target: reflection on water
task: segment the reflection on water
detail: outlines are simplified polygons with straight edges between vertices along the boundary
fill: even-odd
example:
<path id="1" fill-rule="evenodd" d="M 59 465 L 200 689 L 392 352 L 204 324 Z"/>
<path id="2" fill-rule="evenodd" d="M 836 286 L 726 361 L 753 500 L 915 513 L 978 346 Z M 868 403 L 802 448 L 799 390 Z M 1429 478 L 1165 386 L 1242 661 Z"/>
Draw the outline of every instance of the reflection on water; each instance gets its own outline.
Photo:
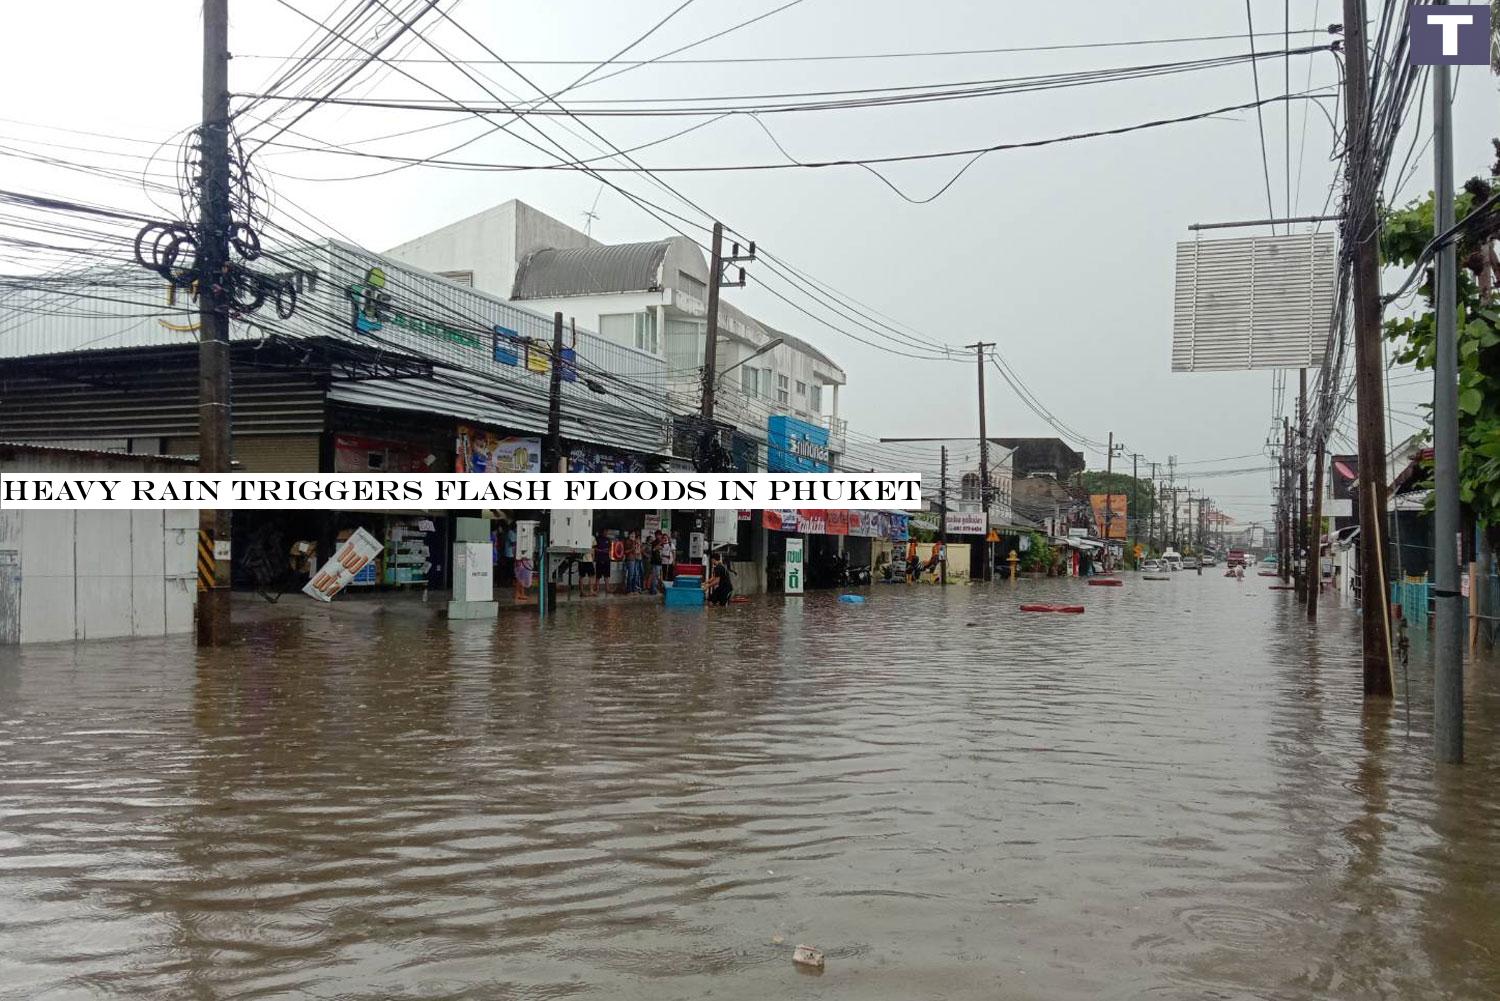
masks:
<path id="1" fill-rule="evenodd" d="M 364 604 L 251 626 L 233 653 L 200 658 L 186 641 L 57 646 L 0 656 L 0 997 L 618 998 L 761 997 L 930 998 L 1488 998 L 1500 993 L 1500 841 L 1494 667 L 1472 671 L 1469 765 L 1440 771 L 1429 762 L 1430 669 L 1415 648 L 1411 734 L 1400 708 L 1361 709 L 1356 623 L 1335 608 L 1315 635 L 1290 596 L 1211 575 L 1104 591 L 1056 581 L 968 589 L 878 588 L 863 607 L 819 595 L 698 614 L 629 603 L 565 608 L 544 631 L 529 616 L 455 625 Z M 1087 601 L 1083 617 L 1019 614 L 1019 595 Z M 825 950 L 827 975 L 799 977 L 789 953 L 801 941 Z"/>

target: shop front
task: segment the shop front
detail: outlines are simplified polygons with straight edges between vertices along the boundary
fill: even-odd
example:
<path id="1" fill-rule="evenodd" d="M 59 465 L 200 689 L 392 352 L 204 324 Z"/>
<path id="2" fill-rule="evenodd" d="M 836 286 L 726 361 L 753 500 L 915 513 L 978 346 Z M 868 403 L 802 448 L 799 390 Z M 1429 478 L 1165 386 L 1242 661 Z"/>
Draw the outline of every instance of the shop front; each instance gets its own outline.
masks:
<path id="1" fill-rule="evenodd" d="M 908 540 L 908 516 L 900 513 L 868 510 L 778 509 L 762 511 L 760 522 L 765 535 L 765 568 L 768 592 L 783 591 L 787 538 L 796 537 L 802 539 L 807 588 L 837 587 L 840 569 L 871 568 L 873 579 L 880 579 L 881 567 L 891 564 L 894 552 Z"/>

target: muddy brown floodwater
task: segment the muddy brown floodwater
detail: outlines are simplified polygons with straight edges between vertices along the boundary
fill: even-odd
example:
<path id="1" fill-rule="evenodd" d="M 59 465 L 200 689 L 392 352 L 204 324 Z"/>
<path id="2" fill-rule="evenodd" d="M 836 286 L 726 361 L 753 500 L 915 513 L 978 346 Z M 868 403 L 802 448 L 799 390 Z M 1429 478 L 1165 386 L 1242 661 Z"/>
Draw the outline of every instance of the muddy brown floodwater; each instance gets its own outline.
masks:
<path id="1" fill-rule="evenodd" d="M 700 613 L 626 602 L 565 608 L 544 630 L 528 615 L 455 625 L 367 602 L 323 610 L 302 602 L 243 627 L 234 652 L 200 658 L 186 639 L 55 646 L 0 652 L 0 996 L 11 998 L 665 999 L 701 997 L 899 999 L 1493 998 L 1500 994 L 1500 783 L 1496 746 L 1500 670 L 1488 663 L 1471 668 L 1468 765 L 1440 770 L 1430 762 L 1430 667 L 1419 644 L 1412 662 L 1413 706 L 1361 713 L 1356 625 L 1347 609 L 1328 608 L 1321 633 L 1310 632 L 1294 599 L 1256 582 L 1186 574 L 1109 590 L 1063 581 L 967 588 L 876 588 L 862 607 L 822 594 Z M 1085 616 L 1021 615 L 1021 597 L 1085 600 Z M 790 962 L 797 943 L 823 949 L 827 971 L 809 977 Z"/>

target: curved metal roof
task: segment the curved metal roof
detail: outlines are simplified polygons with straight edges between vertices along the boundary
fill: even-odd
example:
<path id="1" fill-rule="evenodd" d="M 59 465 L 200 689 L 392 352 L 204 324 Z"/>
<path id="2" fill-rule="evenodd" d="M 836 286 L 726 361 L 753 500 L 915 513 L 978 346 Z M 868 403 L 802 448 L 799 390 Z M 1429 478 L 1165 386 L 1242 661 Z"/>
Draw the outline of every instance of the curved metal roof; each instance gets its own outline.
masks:
<path id="1" fill-rule="evenodd" d="M 661 266 L 670 244 L 667 240 L 650 242 L 567 249 L 543 249 L 528 255 L 518 268 L 512 298 L 521 299 L 660 290 L 661 286 Z"/>

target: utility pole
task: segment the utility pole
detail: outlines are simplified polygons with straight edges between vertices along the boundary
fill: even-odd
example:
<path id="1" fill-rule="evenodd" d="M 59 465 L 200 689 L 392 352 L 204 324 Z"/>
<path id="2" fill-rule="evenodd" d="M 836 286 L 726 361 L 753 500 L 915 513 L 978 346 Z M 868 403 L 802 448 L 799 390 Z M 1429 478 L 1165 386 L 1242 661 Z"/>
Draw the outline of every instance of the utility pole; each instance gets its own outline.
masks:
<path id="1" fill-rule="evenodd" d="M 228 0 L 205 0 L 203 10 L 202 107 L 198 242 L 200 314 L 199 375 L 199 469 L 206 474 L 229 473 L 232 463 L 229 310 L 231 295 L 228 278 L 231 201 L 229 165 Z M 230 512 L 224 508 L 199 510 L 199 585 L 196 640 L 200 646 L 221 646 L 230 644 L 231 604 L 230 546 L 232 529 Z M 211 580 L 205 571 L 212 566 Z"/>
<path id="2" fill-rule="evenodd" d="M 1343 18 L 1345 67 L 1346 189 L 1349 195 L 1348 218 L 1342 223 L 1344 243 L 1353 248 L 1352 296 L 1354 309 L 1354 364 L 1357 393 L 1358 490 L 1361 556 L 1361 601 L 1363 612 L 1363 683 L 1365 698 L 1389 698 L 1393 696 L 1390 626 L 1385 577 L 1386 447 L 1384 416 L 1380 281 L 1376 239 L 1379 231 L 1376 200 L 1379 184 L 1373 173 L 1367 48 L 1364 0 L 1343 0 Z"/>
<path id="3" fill-rule="evenodd" d="M 553 314 L 553 339 L 550 376 L 547 436 L 543 452 L 542 471 L 546 473 L 561 472 L 561 438 L 560 434 L 562 374 L 561 367 L 563 344 L 563 315 L 560 311 Z"/>
<path id="4" fill-rule="evenodd" d="M 1438 762 L 1457 764 L 1463 762 L 1464 740 L 1463 646 L 1464 624 L 1458 577 L 1459 490 L 1456 238 L 1449 235 L 1455 224 L 1450 77 L 1448 65 L 1432 65 L 1434 104 L 1433 139 L 1435 158 L 1434 216 L 1436 236 L 1443 239 L 1435 260 L 1436 357 L 1434 368 L 1434 484 L 1435 506 L 1434 539 L 1434 588 L 1436 611 L 1434 654 L 1434 750 Z"/>
<path id="5" fill-rule="evenodd" d="M 1292 527 L 1293 515 L 1291 497 L 1292 436 L 1290 418 L 1283 416 L 1283 442 L 1281 468 L 1281 519 L 1282 525 L 1279 564 L 1281 582 L 1284 584 L 1290 582 L 1292 569 L 1292 554 L 1295 548 L 1292 538 Z"/>
<path id="6" fill-rule="evenodd" d="M 1186 500 L 1185 505 L 1187 513 L 1186 518 L 1187 523 L 1183 526 L 1186 534 L 1186 539 L 1178 548 L 1180 552 L 1191 547 L 1194 539 L 1193 514 L 1193 508 L 1194 502 L 1193 498 L 1194 490 L 1190 488 L 1185 488 Z"/>
<path id="7" fill-rule="evenodd" d="M 1312 499 L 1313 509 L 1311 523 L 1312 544 L 1309 548 L 1311 571 L 1307 603 L 1307 614 L 1309 621 L 1316 621 L 1321 590 L 1322 574 L 1321 553 L 1324 530 L 1323 507 L 1323 496 L 1325 471 L 1324 444 L 1320 436 L 1315 436 L 1314 481 Z"/>
<path id="8" fill-rule="evenodd" d="M 1113 519 L 1112 500 L 1112 461 L 1118 449 L 1123 450 L 1123 445 L 1117 447 L 1114 443 L 1114 434 L 1111 430 L 1109 438 L 1105 487 L 1106 491 L 1105 525 L 1104 538 L 1105 543 L 1104 556 L 1104 563 L 1106 570 L 1111 569 L 1110 552 L 1111 528 Z"/>
<path id="9" fill-rule="evenodd" d="M 553 314 L 553 339 L 550 363 L 548 416 L 546 437 L 544 441 L 541 468 L 543 473 L 562 472 L 561 419 L 562 358 L 563 344 L 563 315 L 560 311 Z M 539 587 L 538 594 L 538 617 L 545 620 L 548 613 L 548 579 L 551 573 L 549 544 L 552 537 L 551 528 L 552 515 L 550 508 L 543 513 L 536 542 Z"/>
<path id="10" fill-rule="evenodd" d="M 726 284 L 742 288 L 745 284 L 744 268 L 740 268 L 739 281 L 727 284 L 723 280 L 724 265 L 730 262 L 755 260 L 755 243 L 751 240 L 746 256 L 738 253 L 739 246 L 736 242 L 732 253 L 727 259 L 723 254 L 723 223 L 715 221 L 712 230 L 711 250 L 708 278 L 704 359 L 700 400 L 700 414 L 702 426 L 699 436 L 700 451 L 714 433 L 715 397 L 717 382 L 717 349 L 720 288 Z M 713 518 L 705 525 L 706 565 L 711 565 L 713 547 Z"/>
<path id="11" fill-rule="evenodd" d="M 700 414 L 705 425 L 704 434 L 711 433 L 715 410 L 716 364 L 720 294 L 719 286 L 722 269 L 723 224 L 716 221 L 712 227 L 711 256 L 709 266 L 707 297 L 706 335 L 700 409 Z"/>
<path id="12" fill-rule="evenodd" d="M 1168 455 L 1168 479 L 1172 499 L 1171 520 L 1171 547 L 1180 551 L 1178 532 L 1177 489 L 1175 485 L 1175 477 L 1176 455 Z M 1167 535 L 1165 517 L 1163 523 L 1163 535 Z"/>
<path id="13" fill-rule="evenodd" d="M 1127 515 L 1127 535 L 1138 544 L 1140 511 L 1139 504 L 1139 483 L 1138 479 L 1139 453 L 1132 452 L 1132 481 L 1130 505 Z M 1133 518 L 1134 529 L 1131 528 Z"/>
<path id="14" fill-rule="evenodd" d="M 985 561 L 983 579 L 987 582 L 992 580 L 993 562 L 993 545 L 989 541 L 989 520 L 991 488 L 988 461 L 988 443 L 986 427 L 985 380 L 985 349 L 995 344 L 982 342 L 966 346 L 976 350 L 978 382 L 980 486 L 981 507 L 985 515 Z"/>
<path id="15" fill-rule="evenodd" d="M 1171 520 L 1171 548 L 1180 553 L 1179 545 L 1180 541 L 1178 518 L 1178 491 L 1174 484 L 1170 489 L 1172 501 Z"/>
<path id="16" fill-rule="evenodd" d="M 940 511 L 939 540 L 941 557 L 938 564 L 941 585 L 946 585 L 947 545 L 947 524 L 948 492 L 947 488 L 948 478 L 948 450 L 946 445 L 941 445 L 940 450 Z"/>
<path id="17" fill-rule="evenodd" d="M 1307 494 L 1308 486 L 1306 462 L 1307 436 L 1307 370 L 1304 366 L 1299 371 L 1298 429 L 1294 454 L 1298 484 L 1296 511 L 1296 526 L 1292 537 L 1295 548 L 1293 567 L 1296 574 L 1297 594 L 1299 601 L 1306 602 L 1308 589 L 1308 575 L 1306 563 L 1298 560 L 1305 560 L 1307 551 Z"/>
<path id="18" fill-rule="evenodd" d="M 1158 512 L 1160 508 L 1160 497 L 1157 476 L 1158 463 L 1152 461 L 1151 465 L 1152 496 L 1153 502 L 1152 509 L 1148 517 L 1148 553 L 1156 551 L 1156 525 Z"/>

